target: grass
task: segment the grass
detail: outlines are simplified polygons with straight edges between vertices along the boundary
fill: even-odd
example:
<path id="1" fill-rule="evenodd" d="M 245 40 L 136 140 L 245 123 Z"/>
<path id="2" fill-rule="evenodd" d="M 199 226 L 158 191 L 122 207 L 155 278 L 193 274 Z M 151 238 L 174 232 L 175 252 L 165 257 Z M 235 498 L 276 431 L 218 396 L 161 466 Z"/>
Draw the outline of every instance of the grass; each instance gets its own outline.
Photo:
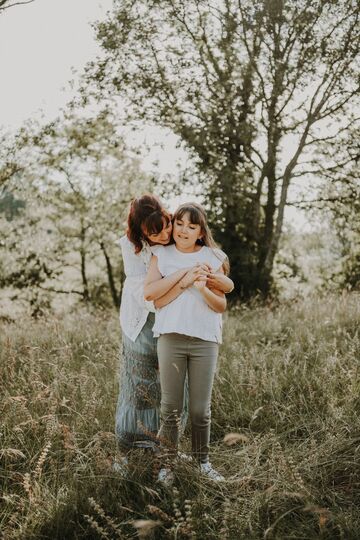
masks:
<path id="1" fill-rule="evenodd" d="M 127 480 L 112 472 L 112 462 L 117 453 L 113 430 L 114 409 L 116 404 L 119 345 L 118 319 L 114 313 L 71 313 L 62 319 L 53 317 L 36 321 L 22 319 L 15 323 L 5 323 L 0 327 L 1 463 L 0 536 L 5 539 L 21 538 L 26 539 L 152 538 L 245 539 L 360 539 L 360 296 L 355 294 L 325 297 L 274 307 L 235 308 L 226 318 L 224 339 L 213 397 L 211 462 L 229 481 L 218 486 L 201 478 L 191 465 L 181 462 L 176 469 L 176 488 L 168 490 L 156 484 L 157 463 L 135 451 L 131 458 L 131 474 Z M 188 440 L 185 436 L 184 447 L 188 449 Z"/>

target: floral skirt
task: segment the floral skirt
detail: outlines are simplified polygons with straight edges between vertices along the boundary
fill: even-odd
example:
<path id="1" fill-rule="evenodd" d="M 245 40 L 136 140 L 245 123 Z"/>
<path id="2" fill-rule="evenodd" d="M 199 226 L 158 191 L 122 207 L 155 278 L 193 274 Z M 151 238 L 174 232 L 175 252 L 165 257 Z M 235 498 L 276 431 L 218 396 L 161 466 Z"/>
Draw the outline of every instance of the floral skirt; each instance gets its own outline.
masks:
<path id="1" fill-rule="evenodd" d="M 123 333 L 122 340 L 122 359 L 120 371 L 120 381 L 119 394 L 116 411 L 115 427 L 116 435 L 119 445 L 125 448 L 138 447 L 153 447 L 158 445 L 157 435 L 160 425 L 160 405 L 161 393 L 159 377 L 157 353 L 157 339 L 153 337 L 152 329 L 155 318 L 154 313 L 149 313 L 146 323 L 134 343 Z M 184 395 L 184 410 L 180 422 L 183 431 L 187 418 L 188 389 L 186 384 Z"/>

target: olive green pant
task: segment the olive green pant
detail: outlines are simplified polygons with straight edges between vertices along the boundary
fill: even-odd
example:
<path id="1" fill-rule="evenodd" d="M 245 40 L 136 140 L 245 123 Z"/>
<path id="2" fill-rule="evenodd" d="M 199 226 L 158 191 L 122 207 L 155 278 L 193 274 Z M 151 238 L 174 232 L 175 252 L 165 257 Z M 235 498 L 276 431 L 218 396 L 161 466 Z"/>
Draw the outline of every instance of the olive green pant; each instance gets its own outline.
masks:
<path id="1" fill-rule="evenodd" d="M 189 404 L 189 409 L 192 431 L 192 449 L 194 458 L 203 463 L 208 461 L 210 434 L 211 412 L 211 397 L 219 347 L 217 343 L 204 340 L 180 334 L 171 333 L 161 335 L 158 340 L 157 348 L 160 373 L 161 397 L 161 412 L 159 438 L 162 445 L 168 447 L 170 453 L 175 453 L 178 444 L 179 432 L 179 421 L 182 411 L 184 395 L 184 386 L 186 374 L 188 374 Z"/>

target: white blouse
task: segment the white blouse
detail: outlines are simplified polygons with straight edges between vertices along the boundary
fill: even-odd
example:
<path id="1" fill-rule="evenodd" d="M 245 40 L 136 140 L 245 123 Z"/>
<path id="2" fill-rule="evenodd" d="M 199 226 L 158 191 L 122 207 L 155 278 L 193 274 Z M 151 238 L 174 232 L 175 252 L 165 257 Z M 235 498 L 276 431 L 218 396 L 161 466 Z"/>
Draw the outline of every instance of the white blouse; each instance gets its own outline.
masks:
<path id="1" fill-rule="evenodd" d="M 177 333 L 219 343 L 222 343 L 222 315 L 212 310 L 205 301 L 202 295 L 194 285 L 186 289 L 174 300 L 156 312 L 153 330 L 155 337 L 169 333 Z M 198 251 L 193 253 L 184 253 L 179 251 L 174 244 L 169 246 L 152 246 L 152 252 L 157 256 L 159 271 L 164 278 L 180 269 L 194 266 L 199 262 L 209 264 L 214 272 L 218 271 L 226 258 L 226 254 L 219 249 L 214 249 L 204 246 Z"/>
<path id="2" fill-rule="evenodd" d="M 125 335 L 133 341 L 135 341 L 146 322 L 149 312 L 155 312 L 154 306 L 153 302 L 144 300 L 144 282 L 149 266 L 152 255 L 149 245 L 143 241 L 143 249 L 137 254 L 135 254 L 135 247 L 125 234 L 120 240 L 125 274 L 126 278 L 123 285 L 120 310 L 120 322 L 121 328 Z"/>

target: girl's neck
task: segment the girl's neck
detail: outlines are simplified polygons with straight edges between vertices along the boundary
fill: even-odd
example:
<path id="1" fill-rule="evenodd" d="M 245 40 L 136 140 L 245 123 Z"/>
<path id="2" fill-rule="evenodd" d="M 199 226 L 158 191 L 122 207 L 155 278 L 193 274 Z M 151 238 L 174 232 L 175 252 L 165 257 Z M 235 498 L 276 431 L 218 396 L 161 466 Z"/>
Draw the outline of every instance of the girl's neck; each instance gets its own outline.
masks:
<path id="1" fill-rule="evenodd" d="M 188 248 L 184 248 L 186 249 L 179 247 L 175 242 L 175 246 L 178 251 L 184 253 L 193 253 L 197 252 L 201 250 L 203 246 L 196 244 Z"/>

